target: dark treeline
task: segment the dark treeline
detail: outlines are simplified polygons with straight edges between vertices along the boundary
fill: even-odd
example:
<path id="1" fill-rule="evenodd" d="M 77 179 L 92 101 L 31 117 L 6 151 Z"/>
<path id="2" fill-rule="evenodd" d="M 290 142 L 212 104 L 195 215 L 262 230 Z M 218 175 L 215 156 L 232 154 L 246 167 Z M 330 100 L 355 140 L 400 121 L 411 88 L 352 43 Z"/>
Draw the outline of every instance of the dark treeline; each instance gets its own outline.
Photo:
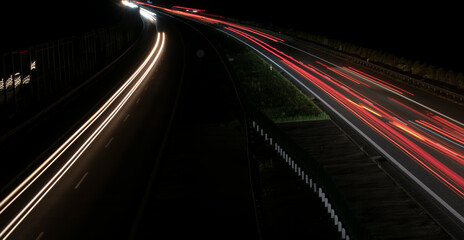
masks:
<path id="1" fill-rule="evenodd" d="M 264 26 L 291 32 L 303 32 L 314 39 L 318 37 L 332 39 L 333 47 L 354 55 L 397 69 L 406 73 L 415 75 L 420 78 L 431 79 L 453 86 L 464 87 L 461 80 L 464 69 L 464 37 L 460 31 L 460 8 L 458 2 L 450 3 L 444 1 L 438 2 L 426 2 L 409 3 L 402 1 L 376 1 L 372 2 L 360 1 L 318 1 L 304 2 L 293 0 L 288 0 L 283 2 L 255 1 L 238 0 L 230 2 L 207 0 L 161 0 L 157 2 L 167 5 L 180 5 L 205 9 L 208 13 L 213 13 L 236 19 L 261 23 Z"/>

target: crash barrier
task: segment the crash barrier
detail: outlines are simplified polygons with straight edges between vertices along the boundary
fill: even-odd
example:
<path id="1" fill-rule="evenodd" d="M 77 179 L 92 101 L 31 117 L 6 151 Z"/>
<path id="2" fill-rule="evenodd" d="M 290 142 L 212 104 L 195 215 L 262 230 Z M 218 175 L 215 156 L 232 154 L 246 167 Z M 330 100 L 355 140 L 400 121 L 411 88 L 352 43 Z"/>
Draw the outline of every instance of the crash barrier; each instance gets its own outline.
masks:
<path id="1" fill-rule="evenodd" d="M 281 130 L 265 115 L 251 106 L 246 106 L 246 113 L 248 120 L 249 128 L 257 132 L 266 142 L 272 146 L 274 150 L 291 169 L 308 187 L 312 191 L 320 198 L 332 220 L 342 239 L 372 239 L 370 234 L 357 220 L 347 204 L 344 200 L 337 187 L 318 161 L 310 156 Z"/>

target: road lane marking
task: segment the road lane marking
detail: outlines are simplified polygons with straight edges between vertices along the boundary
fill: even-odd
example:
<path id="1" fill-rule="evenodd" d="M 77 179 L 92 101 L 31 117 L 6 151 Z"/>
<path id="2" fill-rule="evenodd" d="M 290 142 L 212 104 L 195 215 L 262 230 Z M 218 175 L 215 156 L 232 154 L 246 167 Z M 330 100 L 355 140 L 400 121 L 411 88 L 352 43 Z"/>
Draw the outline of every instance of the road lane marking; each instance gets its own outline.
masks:
<path id="1" fill-rule="evenodd" d="M 428 110 L 451 121 L 461 126 L 464 126 L 464 123 L 461 122 L 438 111 L 418 102 L 408 97 L 398 93 L 382 85 L 357 74 L 356 75 L 366 81 L 368 81 L 396 95 Z M 351 72 L 347 71 L 341 67 L 336 64 L 308 52 L 299 48 L 286 43 L 281 43 L 283 44 L 306 54 L 318 59 L 341 69 L 341 70 L 345 72 L 349 73 Z"/>
<path id="2" fill-rule="evenodd" d="M 133 81 L 145 67 L 149 62 L 155 52 L 154 51 L 158 45 L 158 40 L 153 50 L 145 60 L 134 73 L 96 113 L 89 119 L 69 138 L 48 158 L 31 174 L 20 184 L 7 196 L 0 202 L 0 214 L 14 201 L 37 179 L 77 140 L 108 108 Z"/>
<path id="3" fill-rule="evenodd" d="M 124 122 L 126 122 L 130 115 L 131 114 L 127 114 L 123 121 Z"/>
<path id="4" fill-rule="evenodd" d="M 74 189 L 76 190 L 80 185 L 86 177 L 88 174 L 88 172 L 86 172 L 82 177 L 79 182 L 75 185 Z"/>
<path id="5" fill-rule="evenodd" d="M 136 102 L 137 105 L 141 99 L 140 97 L 139 97 Z"/>
<path id="6" fill-rule="evenodd" d="M 114 137 L 111 137 L 109 141 L 106 143 L 105 148 L 105 149 L 108 148 L 112 141 L 113 141 Z"/>
<path id="7" fill-rule="evenodd" d="M 44 233 L 45 232 L 41 232 L 37 237 L 36 240 L 39 240 L 43 237 Z"/>
<path id="8" fill-rule="evenodd" d="M 292 74 L 279 64 L 263 53 L 256 48 L 247 43 L 239 38 L 225 31 L 219 30 L 222 32 L 236 39 L 246 45 L 265 58 L 273 63 L 277 66 L 289 76 L 293 79 L 310 93 L 318 99 L 334 113 L 350 126 L 353 129 L 357 132 L 381 153 L 382 153 L 384 157 L 388 159 L 398 168 L 430 195 L 434 199 L 445 208 L 461 222 L 464 223 L 464 216 L 463 216 L 444 200 L 439 196 L 405 167 L 398 161 L 389 154 L 385 150 L 369 137 L 354 124 L 346 118 L 327 102 Z M 316 56 L 313 57 L 318 58 L 327 62 L 327 61 Z"/>
<path id="9" fill-rule="evenodd" d="M 149 62 L 151 59 L 151 63 L 143 74 L 112 112 L 107 116 L 96 130 L 87 139 L 63 166 L 58 171 L 22 209 L 3 229 L 0 233 L 0 239 L 7 239 L 10 235 L 38 204 L 74 164 L 77 160 L 92 143 L 114 117 L 128 100 L 150 72 L 163 51 L 165 43 L 165 33 L 158 33 L 158 37 L 152 51 L 146 59 L 146 60 L 143 64 L 126 83 L 131 83 L 132 81 L 145 66 L 145 62 Z M 11 202 L 9 197 L 2 202 L 7 202 L 8 207 L 11 203 Z M 9 195 L 15 195 L 13 201 L 17 198 L 16 191 L 15 191 Z M 25 189 L 24 187 L 22 190 L 18 190 L 20 195 Z M 33 181 L 25 184 L 28 184 L 27 188 Z M 155 53 L 158 48 L 158 51 L 154 57 Z M 35 180 L 39 176 L 35 176 Z M 95 118 L 92 122 L 97 120 Z M 71 141 L 74 142 L 75 138 Z M 101 111 L 107 110 L 105 109 Z M 59 155 L 61 155 L 60 151 Z"/>

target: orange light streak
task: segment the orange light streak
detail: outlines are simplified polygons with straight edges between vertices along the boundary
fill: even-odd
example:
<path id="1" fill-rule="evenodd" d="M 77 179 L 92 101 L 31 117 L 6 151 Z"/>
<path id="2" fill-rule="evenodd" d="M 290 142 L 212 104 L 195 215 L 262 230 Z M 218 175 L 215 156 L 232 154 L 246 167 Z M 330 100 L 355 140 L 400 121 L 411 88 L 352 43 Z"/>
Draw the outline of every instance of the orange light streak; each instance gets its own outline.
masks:
<path id="1" fill-rule="evenodd" d="M 410 140 L 397 131 L 390 127 L 384 122 L 366 112 L 370 112 L 364 108 L 360 108 L 359 105 L 350 100 L 331 87 L 294 64 L 285 59 L 281 61 L 312 83 L 339 103 L 391 143 L 411 158 L 446 186 L 462 198 L 464 198 L 464 178 L 446 166 Z M 411 135 L 419 139 L 425 139 L 423 135 L 407 127 L 403 124 L 394 121 L 389 123 L 391 123 Z M 394 119 L 392 116 L 388 118 Z"/>
<path id="2" fill-rule="evenodd" d="M 414 96 L 414 94 L 396 86 L 392 84 L 375 77 L 372 76 L 359 70 L 355 69 L 351 67 L 342 67 L 345 69 L 351 72 L 362 75 L 364 77 L 385 87 L 391 90 L 400 94 L 406 93 L 410 95 Z"/>
<path id="3" fill-rule="evenodd" d="M 416 122 L 426 127 L 431 130 L 440 134 L 452 140 L 464 145 L 464 139 L 461 137 L 463 136 L 458 136 L 454 134 L 451 132 L 446 131 L 429 123 L 422 120 L 416 120 Z"/>
<path id="4" fill-rule="evenodd" d="M 334 68 L 320 62 L 321 61 L 317 61 L 315 62 L 325 67 L 329 70 L 351 81 L 357 84 L 363 85 L 369 87 L 370 87 L 369 85 L 354 78 L 343 73 L 339 71 Z"/>
<path id="5" fill-rule="evenodd" d="M 417 163 L 432 175 L 462 198 L 464 198 L 464 179 L 460 175 L 453 171 L 416 144 L 406 136 L 410 136 L 453 159 L 458 159 L 463 156 L 452 150 L 446 146 L 419 132 L 399 120 L 406 121 L 391 111 L 369 99 L 350 87 L 313 66 L 303 64 L 297 60 L 250 34 L 265 38 L 274 42 L 283 41 L 283 40 L 262 32 L 249 28 L 235 24 L 188 13 L 181 13 L 169 9 L 164 11 L 173 12 L 187 16 L 203 21 L 214 24 L 221 24 L 225 25 L 224 29 L 241 36 L 259 46 L 264 50 L 280 59 L 285 65 L 303 77 L 336 101 L 381 136 L 391 143 Z M 396 93 L 401 94 L 406 93 L 410 95 L 415 95 L 394 85 L 351 67 L 342 67 L 346 70 L 382 86 Z M 423 117 L 446 126 L 454 131 L 458 131 L 462 129 L 456 125 L 438 116 L 424 114 L 396 100 L 389 98 L 391 100 L 418 114 Z M 317 62 L 329 70 L 357 84 L 369 85 L 334 68 L 319 62 Z M 343 89 L 348 94 L 366 104 L 356 103 L 317 77 L 316 75 Z M 460 138 L 457 136 L 453 135 L 455 140 Z M 450 138 L 451 133 L 445 135 Z M 444 130 L 439 132 L 444 135 Z"/>

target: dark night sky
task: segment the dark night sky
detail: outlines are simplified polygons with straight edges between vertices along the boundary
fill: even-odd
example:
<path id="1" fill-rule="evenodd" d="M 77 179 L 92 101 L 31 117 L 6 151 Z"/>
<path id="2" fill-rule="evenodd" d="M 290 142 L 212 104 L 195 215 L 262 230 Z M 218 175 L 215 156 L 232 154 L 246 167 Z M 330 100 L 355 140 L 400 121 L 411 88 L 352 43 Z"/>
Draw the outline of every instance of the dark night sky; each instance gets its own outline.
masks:
<path id="1" fill-rule="evenodd" d="M 109 0 L 87 1 L 45 0 L 33 0 L 15 1 L 2 1 L 0 4 L 0 52 L 27 48 L 36 44 L 64 38 L 112 24 L 118 21 L 122 12 L 116 3 L 121 0 Z"/>
<path id="2" fill-rule="evenodd" d="M 164 0 L 165 3 L 206 9 L 208 12 L 241 19 L 247 19 L 304 30 L 310 32 L 348 41 L 376 49 L 392 52 L 399 56 L 426 61 L 436 65 L 453 68 L 460 71 L 464 71 L 464 37 L 462 33 L 462 16 L 464 10 L 459 6 L 460 2 L 448 3 L 441 1 L 421 1 L 417 2 L 395 1 L 364 1 L 360 2 L 350 1 L 307 1 L 287 0 L 283 1 L 243 0 L 236 0 L 228 3 L 224 1 L 210 0 Z"/>
<path id="3" fill-rule="evenodd" d="M 252 20 L 263 23 L 298 29 L 356 43 L 371 48 L 388 51 L 415 60 L 422 60 L 441 66 L 453 68 L 460 71 L 464 71 L 464 36 L 462 30 L 460 17 L 464 12 L 457 1 L 451 4 L 440 1 L 401 2 L 391 1 L 364 1 L 360 2 L 348 1 L 307 1 L 287 0 L 283 1 L 245 0 L 226 1 L 214 0 L 152 0 L 155 4 L 176 5 L 205 9 L 209 13 L 217 14 L 234 18 Z M 91 28 L 91 25 L 105 24 L 108 16 L 118 16 L 112 3 L 118 0 L 80 1 L 62 1 L 58 0 L 30 1 L 7 1 L 15 4 L 7 7 L 2 5 L 1 34 L 3 39 L 11 32 L 19 32 L 10 35 L 12 39 L 19 35 L 21 39 L 31 38 L 28 28 L 33 28 L 37 32 L 39 28 L 47 29 L 48 33 L 60 33 L 56 35 L 63 36 L 77 28 Z M 87 26 L 81 27 L 84 22 Z"/>

